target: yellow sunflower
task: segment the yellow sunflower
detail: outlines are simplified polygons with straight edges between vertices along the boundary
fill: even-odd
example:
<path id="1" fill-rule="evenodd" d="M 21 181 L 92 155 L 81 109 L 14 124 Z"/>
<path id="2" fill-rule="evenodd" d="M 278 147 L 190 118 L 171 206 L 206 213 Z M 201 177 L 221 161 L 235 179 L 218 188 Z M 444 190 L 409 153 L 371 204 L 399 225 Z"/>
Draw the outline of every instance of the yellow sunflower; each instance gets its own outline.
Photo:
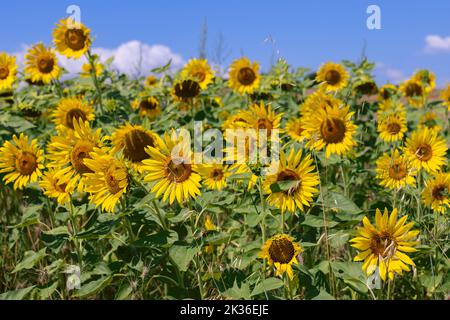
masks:
<path id="1" fill-rule="evenodd" d="M 144 86 L 148 88 L 152 88 L 156 86 L 158 83 L 158 78 L 153 75 L 149 75 L 145 80 L 144 82 Z"/>
<path id="2" fill-rule="evenodd" d="M 423 201 L 427 206 L 432 208 L 433 210 L 443 214 L 450 209 L 450 173 L 437 173 L 434 177 L 427 181 L 424 189 L 422 193 L 422 197 Z"/>
<path id="3" fill-rule="evenodd" d="M 385 154 L 379 158 L 376 162 L 376 176 L 380 181 L 380 185 L 386 187 L 390 189 L 398 189 L 403 188 L 407 186 L 415 186 L 415 178 L 417 171 L 416 169 L 412 167 L 408 159 L 404 154 L 400 155 L 399 150 L 394 150 L 391 155 Z"/>
<path id="4" fill-rule="evenodd" d="M 82 65 L 82 69 L 81 76 L 83 78 L 91 78 L 92 66 L 90 63 L 86 63 Z M 95 69 L 95 73 L 96 77 L 100 77 L 104 69 L 103 65 L 100 63 L 95 63 L 94 65 Z"/>
<path id="5" fill-rule="evenodd" d="M 165 133 L 164 137 L 161 141 L 159 149 L 150 146 L 145 149 L 151 158 L 142 161 L 144 169 L 147 173 L 143 181 L 150 182 L 155 182 L 151 190 L 157 197 L 163 196 L 163 201 L 169 200 L 170 205 L 176 200 L 180 205 L 186 200 L 190 198 L 195 198 L 201 193 L 199 189 L 201 177 L 197 172 L 196 166 L 192 164 L 192 154 L 188 139 L 172 131 L 172 134 Z"/>
<path id="6" fill-rule="evenodd" d="M 241 58 L 236 60 L 231 64 L 229 74 L 229 85 L 233 90 L 242 95 L 245 94 L 250 94 L 259 88 L 260 82 L 259 65 L 256 61 L 252 63 L 249 59 L 245 58 Z"/>
<path id="7" fill-rule="evenodd" d="M 299 244 L 295 242 L 291 236 L 283 234 L 278 234 L 266 241 L 261 250 L 259 254 L 259 258 L 263 259 L 267 259 L 269 265 L 274 265 L 276 269 L 276 276 L 282 275 L 286 272 L 291 280 L 295 277 L 292 268 L 292 264 L 298 264 L 298 256 L 303 250 Z"/>
<path id="8" fill-rule="evenodd" d="M 316 81 L 320 83 L 320 87 L 326 91 L 337 91 L 343 88 L 347 85 L 349 74 L 341 64 L 331 62 L 327 62 L 319 68 L 316 77 Z"/>
<path id="9" fill-rule="evenodd" d="M 382 101 L 384 101 L 392 99 L 396 94 L 398 90 L 397 86 L 396 86 L 392 84 L 384 84 L 379 90 L 378 95 L 378 99 Z"/>
<path id="10" fill-rule="evenodd" d="M 201 89 L 205 89 L 211 83 L 214 76 L 214 72 L 208 64 L 207 59 L 191 59 L 184 67 L 180 75 L 185 79 L 191 79 L 197 81 Z"/>
<path id="11" fill-rule="evenodd" d="M 41 81 L 45 84 L 49 83 L 53 79 L 57 79 L 60 75 L 61 70 L 58 64 L 56 56 L 52 49 L 50 47 L 46 47 L 41 43 L 39 43 L 34 46 L 30 48 L 25 56 L 25 71 L 33 82 L 37 82 Z"/>
<path id="12" fill-rule="evenodd" d="M 426 127 L 438 134 L 441 130 L 442 129 L 437 120 L 439 119 L 438 115 L 434 112 L 432 111 L 428 111 L 422 115 L 419 120 L 418 129 L 420 130 Z"/>
<path id="13" fill-rule="evenodd" d="M 319 90 L 309 95 L 300 107 L 300 112 L 302 116 L 306 118 L 312 113 L 312 114 L 316 113 L 319 109 L 325 110 L 328 108 L 334 108 L 334 107 L 338 108 L 342 106 L 343 102 L 332 95 L 324 93 L 324 92 Z"/>
<path id="14" fill-rule="evenodd" d="M 247 113 L 243 112 L 245 111 L 241 111 L 236 114 L 228 116 L 226 120 L 223 123 L 221 127 L 224 131 L 228 129 L 237 129 L 241 128 L 241 129 L 250 127 L 250 122 L 249 124 L 250 119 L 248 119 Z"/>
<path id="15" fill-rule="evenodd" d="M 197 165 L 197 171 L 200 175 L 202 177 L 203 183 L 208 189 L 213 190 L 221 190 L 227 186 L 227 179 L 231 174 L 228 166 L 223 164 L 218 161 L 213 161 L 216 163 L 206 164 L 201 164 Z"/>
<path id="16" fill-rule="evenodd" d="M 343 155 L 349 151 L 356 143 L 353 137 L 356 131 L 357 127 L 351 120 L 354 112 L 350 112 L 348 106 L 340 108 L 335 106 L 324 109 L 319 109 L 302 120 L 305 125 L 304 135 L 307 141 L 306 147 L 319 151 L 325 148 L 325 153 L 327 158 L 332 154 Z"/>
<path id="17" fill-rule="evenodd" d="M 27 186 L 27 184 L 36 182 L 41 175 L 44 167 L 43 162 L 43 151 L 39 149 L 37 139 L 32 140 L 22 133 L 18 138 L 15 134 L 13 137 L 13 142 L 6 141 L 0 149 L 0 173 L 6 173 L 3 178 L 3 181 L 7 184 L 14 182 L 13 186 L 14 190 L 20 190 Z"/>
<path id="18" fill-rule="evenodd" d="M 305 138 L 302 134 L 304 130 L 301 118 L 292 118 L 286 123 L 285 130 L 290 137 L 292 139 L 298 142 L 302 142 Z"/>
<path id="19" fill-rule="evenodd" d="M 131 163 L 135 170 L 141 172 L 142 160 L 150 158 L 149 154 L 145 150 L 148 146 L 158 148 L 160 143 L 160 137 L 152 131 L 138 125 L 132 125 L 127 123 L 116 129 L 111 136 L 111 140 L 113 146 L 112 153 L 122 153 L 124 158 Z"/>
<path id="20" fill-rule="evenodd" d="M 405 110 L 404 105 L 397 101 L 390 100 L 386 100 L 381 102 L 378 104 L 378 112 L 381 113 L 396 113 L 405 112 Z"/>
<path id="21" fill-rule="evenodd" d="M 283 212 L 287 210 L 294 213 L 297 207 L 304 212 L 304 206 L 310 206 L 314 195 L 319 192 L 316 186 L 320 184 L 319 177 L 310 155 L 308 155 L 302 159 L 302 150 L 295 152 L 292 148 L 287 158 L 283 151 L 280 154 L 280 159 L 277 172 L 266 176 L 263 186 L 265 193 L 269 194 L 267 201 L 270 204 L 278 208 Z M 288 183 L 285 190 L 273 190 L 273 184 L 280 183 Z"/>
<path id="22" fill-rule="evenodd" d="M 83 122 L 86 121 L 92 122 L 95 118 L 95 114 L 92 105 L 84 103 L 80 97 L 73 97 L 69 98 L 64 98 L 59 101 L 57 108 L 52 115 L 53 121 L 59 130 L 66 129 L 74 130 L 74 122 L 77 122 L 80 118 Z"/>
<path id="23" fill-rule="evenodd" d="M 426 92 L 429 93 L 436 87 L 436 75 L 428 70 L 418 70 L 413 76 L 412 78 L 423 84 L 424 87 Z"/>
<path id="24" fill-rule="evenodd" d="M 439 136 L 433 131 L 427 128 L 413 132 L 409 138 L 407 138 L 404 150 L 405 153 L 408 157 L 412 165 L 418 169 L 423 168 L 428 172 L 438 172 L 446 162 L 446 156 L 447 148 L 445 140 Z"/>
<path id="25" fill-rule="evenodd" d="M 400 90 L 404 96 L 404 97 L 408 99 L 409 104 L 417 108 L 421 108 L 424 106 L 425 100 L 427 96 L 423 83 L 415 79 L 408 79 L 410 80 L 406 80 L 400 87 Z"/>
<path id="26" fill-rule="evenodd" d="M 379 120 L 377 129 L 379 133 L 381 139 L 387 142 L 392 142 L 399 141 L 403 140 L 404 135 L 407 131 L 407 124 L 406 113 L 402 112 L 401 113 L 389 114 L 385 115 L 381 115 Z"/>
<path id="27" fill-rule="evenodd" d="M 12 89 L 12 86 L 16 79 L 16 75 L 18 67 L 16 63 L 16 59 L 14 56 L 10 56 L 3 52 L 1 53 L 0 54 L 0 91 L 4 90 L 8 90 Z"/>
<path id="28" fill-rule="evenodd" d="M 52 138 L 48 147 L 48 157 L 51 161 L 48 166 L 58 170 L 56 176 L 60 182 L 65 184 L 70 188 L 76 188 L 80 192 L 85 191 L 84 174 L 93 172 L 86 164 L 85 160 L 90 158 L 90 153 L 94 151 L 94 148 L 104 148 L 106 137 L 102 137 L 101 133 L 102 129 L 92 130 L 87 120 L 85 123 L 81 118 L 73 122 L 75 130 L 66 132 Z"/>
<path id="29" fill-rule="evenodd" d="M 188 105 L 192 103 L 194 98 L 195 98 L 201 93 L 201 88 L 198 82 L 190 79 L 186 79 L 175 83 L 172 91 L 172 95 L 175 101 L 180 102 L 184 104 L 188 104 Z M 189 106 L 186 107 L 189 108 Z"/>
<path id="30" fill-rule="evenodd" d="M 440 96 L 443 101 L 444 106 L 447 106 L 450 111 L 450 84 L 447 84 L 446 88 L 441 92 Z"/>
<path id="31" fill-rule="evenodd" d="M 140 94 L 138 98 L 134 100 L 132 104 L 132 108 L 135 110 L 139 110 L 139 114 L 142 118 L 147 117 L 151 120 L 154 120 L 161 112 L 160 104 L 158 99 L 154 96 L 148 96 Z"/>
<path id="32" fill-rule="evenodd" d="M 378 92 L 378 88 L 375 82 L 375 81 L 368 77 L 363 77 L 354 83 L 352 89 L 355 94 L 360 95 L 368 95 L 366 96 L 376 95 Z"/>
<path id="33" fill-rule="evenodd" d="M 42 179 L 39 184 L 44 191 L 44 195 L 50 198 L 55 198 L 59 204 L 63 205 L 70 200 L 70 198 L 74 191 L 74 186 L 69 186 L 65 183 L 60 181 L 62 180 L 56 176 L 58 171 L 54 169 L 51 169 L 45 173 Z"/>
<path id="34" fill-rule="evenodd" d="M 55 45 L 57 52 L 69 58 L 78 59 L 88 51 L 91 45 L 90 30 L 81 23 L 77 22 L 70 18 L 60 20 L 56 27 L 53 31 L 53 41 Z"/>
<path id="35" fill-rule="evenodd" d="M 266 107 L 262 101 L 260 104 L 254 104 L 250 106 L 248 110 L 245 111 L 241 114 L 248 124 L 250 128 L 257 130 L 267 130 L 267 136 L 270 137 L 273 129 L 278 129 L 281 133 L 280 125 L 283 113 L 277 113 L 272 109 L 270 105 Z"/>
<path id="36" fill-rule="evenodd" d="M 364 261 L 362 268 L 368 277 L 378 268 L 381 279 L 386 282 L 387 276 L 392 280 L 394 279 L 394 274 L 402 275 L 403 271 L 410 271 L 408 265 L 415 266 L 414 262 L 411 259 L 406 253 L 416 252 L 415 246 L 419 243 L 411 240 L 419 234 L 419 231 L 410 231 L 415 222 L 405 223 L 409 217 L 406 215 L 397 220 L 398 212 L 395 207 L 390 215 L 385 208 L 383 215 L 377 208 L 375 219 L 376 225 L 372 225 L 367 217 L 363 217 L 363 227 L 358 227 L 359 235 L 351 240 L 351 246 L 362 252 L 354 257 L 354 261 Z"/>
<path id="37" fill-rule="evenodd" d="M 90 193 L 90 201 L 97 206 L 101 206 L 102 210 L 111 213 L 113 213 L 117 203 L 127 191 L 128 185 L 128 175 L 127 170 L 123 162 L 113 157 L 110 153 L 101 150 L 95 149 L 90 154 L 91 159 L 85 159 L 83 163 L 92 171 L 85 174 L 85 178 L 86 192 Z"/>

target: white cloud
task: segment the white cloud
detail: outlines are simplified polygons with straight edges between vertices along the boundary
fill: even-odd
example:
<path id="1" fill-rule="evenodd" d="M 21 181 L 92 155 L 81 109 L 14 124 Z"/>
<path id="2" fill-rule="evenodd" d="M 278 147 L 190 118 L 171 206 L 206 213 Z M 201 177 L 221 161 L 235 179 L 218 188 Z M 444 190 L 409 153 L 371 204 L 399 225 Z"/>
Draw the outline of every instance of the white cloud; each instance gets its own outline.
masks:
<path id="1" fill-rule="evenodd" d="M 450 36 L 446 37 L 442 37 L 438 35 L 429 35 L 425 37 L 426 46 L 425 47 L 425 52 L 428 53 L 449 52 L 450 52 Z"/>
<path id="2" fill-rule="evenodd" d="M 404 73 L 400 70 L 398 69 L 392 68 L 382 63 L 377 63 L 376 66 L 376 73 L 384 80 L 385 80 L 390 83 L 398 83 L 402 82 L 407 78 Z"/>
<path id="3" fill-rule="evenodd" d="M 141 76 L 149 73 L 151 69 L 165 65 L 171 59 L 171 71 L 176 70 L 183 66 L 184 61 L 181 55 L 173 52 L 169 47 L 162 45 L 150 45 L 137 41 L 129 41 L 113 49 L 94 47 L 91 52 L 100 56 L 100 60 L 104 62 L 109 58 L 114 57 L 111 68 L 121 73 L 125 73 L 131 77 Z M 59 64 L 67 70 L 71 77 L 81 71 L 81 67 L 86 61 L 85 56 L 77 60 L 67 58 L 58 54 Z M 21 51 L 16 53 L 18 63 L 23 67 L 24 56 L 29 46 L 23 45 Z"/>

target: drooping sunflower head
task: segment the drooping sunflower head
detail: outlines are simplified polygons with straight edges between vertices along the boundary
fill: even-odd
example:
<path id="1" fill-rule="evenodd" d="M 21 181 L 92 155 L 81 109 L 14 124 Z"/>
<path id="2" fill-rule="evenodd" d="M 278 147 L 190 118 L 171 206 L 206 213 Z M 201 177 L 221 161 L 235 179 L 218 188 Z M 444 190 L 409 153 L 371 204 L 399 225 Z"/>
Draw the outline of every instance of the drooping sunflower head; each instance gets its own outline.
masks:
<path id="1" fill-rule="evenodd" d="M 16 63 L 16 57 L 8 55 L 2 51 L 0 54 L 0 91 L 5 90 L 11 90 L 12 86 L 15 81 L 18 67 Z"/>
<path id="2" fill-rule="evenodd" d="M 368 95 L 366 96 L 376 95 L 378 92 L 378 88 L 374 80 L 373 80 L 369 78 L 364 78 L 354 83 L 353 88 L 353 92 L 358 95 Z"/>
<path id="3" fill-rule="evenodd" d="M 422 129 L 426 127 L 438 134 L 441 130 L 442 129 L 438 122 L 439 118 L 437 114 L 432 111 L 428 111 L 422 115 L 419 120 L 418 129 Z"/>
<path id="4" fill-rule="evenodd" d="M 191 59 L 184 67 L 180 75 L 185 79 L 190 79 L 195 80 L 199 84 L 201 89 L 206 89 L 209 84 L 211 83 L 214 76 L 214 72 L 211 67 L 208 63 L 206 59 Z"/>
<path id="5" fill-rule="evenodd" d="M 375 223 L 373 226 L 367 217 L 363 217 L 363 227 L 358 227 L 359 235 L 351 240 L 351 246 L 361 251 L 354 259 L 354 261 L 364 261 L 362 267 L 368 277 L 378 268 L 381 279 L 384 281 L 388 278 L 394 280 L 394 274 L 402 275 L 403 271 L 411 271 L 408 265 L 415 266 L 414 262 L 411 259 L 406 253 L 410 253 L 418 250 L 413 247 L 419 243 L 413 240 L 419 233 L 419 231 L 410 231 L 415 222 L 405 223 L 409 217 L 405 215 L 398 220 L 398 211 L 395 207 L 389 216 L 387 208 L 382 215 L 380 210 L 376 208 Z"/>
<path id="6" fill-rule="evenodd" d="M 229 86 L 236 92 L 242 95 L 245 94 L 250 94 L 259 88 L 260 83 L 259 64 L 256 62 L 252 62 L 248 59 L 244 57 L 236 60 L 231 64 L 229 74 Z"/>
<path id="7" fill-rule="evenodd" d="M 423 70 L 419 70 L 411 77 L 421 83 L 425 89 L 426 92 L 429 93 L 436 87 L 436 78 L 435 74 L 428 70 L 422 69 Z"/>
<path id="8" fill-rule="evenodd" d="M 424 168 L 428 172 L 438 172 L 446 162 L 446 156 L 447 148 L 445 140 L 433 131 L 427 128 L 425 128 L 420 130 L 413 132 L 409 138 L 407 138 L 404 150 L 405 153 L 408 157 L 414 167 L 418 169 Z"/>
<path id="9" fill-rule="evenodd" d="M 343 88 L 347 85 L 349 74 L 341 64 L 331 62 L 327 62 L 319 68 L 316 77 L 316 81 L 320 83 L 321 88 L 327 91 L 337 91 Z"/>
<path id="10" fill-rule="evenodd" d="M 74 130 L 74 122 L 77 122 L 80 118 L 83 122 L 86 121 L 92 122 L 95 118 L 95 114 L 92 105 L 83 102 L 82 98 L 78 97 L 73 97 L 69 98 L 62 98 L 58 104 L 57 109 L 53 113 L 52 117 L 55 124 L 59 130 L 69 129 L 70 130 Z"/>
<path id="11" fill-rule="evenodd" d="M 426 181 L 426 185 L 422 193 L 422 198 L 424 203 L 433 210 L 443 214 L 450 209 L 450 173 L 438 173 L 433 177 Z"/>
<path id="12" fill-rule="evenodd" d="M 411 164 L 409 160 L 405 155 L 401 155 L 396 148 L 391 154 L 385 154 L 378 159 L 376 163 L 376 176 L 380 181 L 380 185 L 386 187 L 390 189 L 398 189 L 403 188 L 407 186 L 415 186 L 415 178 L 417 171 Z"/>
<path id="13" fill-rule="evenodd" d="M 287 273 L 290 279 L 294 279 L 294 274 L 292 268 L 292 264 L 298 264 L 298 256 L 303 250 L 299 244 L 295 242 L 291 236 L 284 234 L 278 234 L 267 240 L 259 254 L 259 258 L 268 260 L 269 265 L 274 265 L 276 269 L 276 275 L 278 276 Z"/>
<path id="14" fill-rule="evenodd" d="M 12 142 L 6 141 L 0 149 L 0 174 L 5 173 L 3 180 L 6 184 L 13 183 L 14 190 L 18 189 L 22 189 L 28 185 L 26 184 L 36 182 L 41 175 L 44 167 L 43 162 L 43 151 L 39 149 L 38 144 L 36 139 L 32 140 L 22 133 L 18 137 L 14 134 Z"/>
<path id="15" fill-rule="evenodd" d="M 145 80 L 144 82 L 144 86 L 148 88 L 152 88 L 156 86 L 158 83 L 158 79 L 157 77 L 153 75 L 149 75 Z"/>
<path id="16" fill-rule="evenodd" d="M 407 80 L 400 86 L 400 90 L 404 96 L 413 107 L 419 108 L 423 107 L 425 97 L 427 96 L 424 85 L 419 81 L 415 79 L 410 79 L 408 80 Z"/>
<path id="17" fill-rule="evenodd" d="M 320 182 L 319 177 L 310 155 L 308 155 L 302 159 L 302 150 L 296 152 L 292 148 L 287 158 L 283 151 L 280 155 L 280 160 L 277 171 L 272 174 L 267 175 L 263 183 L 264 191 L 269 195 L 267 199 L 268 203 L 278 208 L 283 212 L 287 210 L 293 213 L 297 207 L 303 212 L 305 206 L 309 206 L 318 190 L 316 187 Z"/>
<path id="18" fill-rule="evenodd" d="M 397 94 L 398 90 L 397 86 L 396 86 L 392 84 L 384 84 L 379 90 L 378 95 L 378 99 L 382 101 L 386 101 L 391 99 Z"/>
<path id="19" fill-rule="evenodd" d="M 175 100 L 181 102 L 187 102 L 191 101 L 200 94 L 201 90 L 201 88 L 198 82 L 194 80 L 188 79 L 177 82 L 174 86 L 172 92 L 172 94 Z"/>
<path id="20" fill-rule="evenodd" d="M 201 193 L 199 189 L 201 177 L 197 172 L 197 167 L 192 162 L 192 153 L 189 139 L 184 135 L 172 131 L 172 134 L 165 133 L 159 149 L 150 146 L 146 148 L 149 158 L 142 161 L 143 168 L 147 173 L 143 181 L 155 183 L 150 191 L 158 197 L 162 197 L 164 201 L 168 200 L 171 205 L 176 199 L 179 204 L 183 204 L 184 201 L 196 197 Z"/>
<path id="21" fill-rule="evenodd" d="M 70 200 L 71 195 L 74 191 L 74 185 L 70 186 L 66 183 L 64 183 L 58 175 L 58 171 L 55 169 L 51 169 L 45 173 L 42 179 L 39 184 L 42 189 L 43 189 L 44 193 L 47 197 L 56 199 L 59 204 L 63 205 Z"/>
<path id="22" fill-rule="evenodd" d="M 319 109 L 316 113 L 312 113 L 302 119 L 305 126 L 304 134 L 306 138 L 307 142 L 306 146 L 317 151 L 325 149 L 326 158 L 333 154 L 342 155 L 347 153 L 356 143 L 354 136 L 357 126 L 350 120 L 354 113 L 349 111 L 349 106 L 340 108 L 335 107 L 323 109 Z"/>
<path id="23" fill-rule="evenodd" d="M 57 51 L 68 58 L 78 59 L 88 51 L 91 45 L 90 30 L 80 22 L 76 22 L 71 18 L 70 18 L 60 20 L 56 27 L 53 31 L 53 41 Z"/>
<path id="24" fill-rule="evenodd" d="M 385 114 L 380 114 L 380 118 L 378 122 L 378 131 L 381 139 L 387 142 L 401 141 L 403 138 L 407 130 L 407 126 L 406 113 L 402 112 L 401 113 L 389 114 L 383 115 Z"/>
<path id="25" fill-rule="evenodd" d="M 200 175 L 202 177 L 203 183 L 208 189 L 213 190 L 221 190 L 227 186 L 227 179 L 231 174 L 228 166 L 223 164 L 219 161 L 214 161 L 214 163 L 208 164 L 201 164 L 197 165 L 197 171 Z"/>
<path id="26" fill-rule="evenodd" d="M 52 49 L 49 47 L 45 47 L 42 43 L 38 43 L 29 49 L 25 57 L 25 71 L 33 82 L 37 82 L 41 81 L 46 84 L 50 82 L 52 79 L 56 79 L 59 77 L 61 70 L 58 64 L 56 56 Z"/>
<path id="27" fill-rule="evenodd" d="M 90 193 L 90 201 L 97 206 L 101 206 L 102 210 L 113 214 L 116 205 L 127 191 L 128 185 L 128 173 L 125 165 L 122 161 L 117 159 L 108 151 L 98 149 L 94 149 L 94 151 L 90 153 L 90 159 L 85 159 L 85 163 L 91 172 L 85 174 L 85 179 L 86 191 Z"/>
<path id="28" fill-rule="evenodd" d="M 302 119 L 300 118 L 293 118 L 287 121 L 286 125 L 285 130 L 290 137 L 292 139 L 298 142 L 302 142 L 305 138 L 303 135 L 304 127 L 302 123 Z"/>
<path id="29" fill-rule="evenodd" d="M 139 95 L 139 97 L 133 101 L 132 106 L 134 110 L 139 110 L 139 113 L 142 118 L 147 116 L 150 120 L 154 120 L 161 112 L 160 104 L 158 99 L 154 96 Z"/>
<path id="30" fill-rule="evenodd" d="M 139 171 L 143 160 L 149 158 L 149 156 L 145 150 L 148 147 L 159 147 L 160 138 L 153 131 L 145 129 L 144 127 L 137 125 L 132 125 L 126 122 L 126 124 L 116 129 L 111 136 L 111 140 L 113 145 L 112 153 L 118 153 L 122 152 L 124 158 L 132 164 L 134 168 Z"/>
<path id="31" fill-rule="evenodd" d="M 450 84 L 447 84 L 447 85 L 445 89 L 441 91 L 441 96 L 440 94 L 442 101 L 443 99 L 443 104 L 448 107 L 449 111 L 450 109 Z"/>

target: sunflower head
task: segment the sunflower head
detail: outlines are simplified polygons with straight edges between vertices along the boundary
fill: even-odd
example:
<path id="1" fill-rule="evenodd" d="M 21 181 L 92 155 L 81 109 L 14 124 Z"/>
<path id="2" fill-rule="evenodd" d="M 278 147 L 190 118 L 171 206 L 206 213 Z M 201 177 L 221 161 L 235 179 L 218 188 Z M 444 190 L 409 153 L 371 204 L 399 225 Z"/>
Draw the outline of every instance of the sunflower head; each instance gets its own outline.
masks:
<path id="1" fill-rule="evenodd" d="M 52 113 L 53 121 L 59 130 L 69 129 L 70 130 L 74 130 L 74 122 L 77 122 L 79 120 L 92 122 L 95 118 L 95 114 L 92 105 L 84 103 L 81 97 L 72 97 L 70 98 L 62 98 L 58 104 L 57 109 Z"/>
<path id="2" fill-rule="evenodd" d="M 435 112 L 431 111 L 428 111 L 422 115 L 419 120 L 419 122 L 418 129 L 422 129 L 426 127 L 438 134 L 441 130 L 442 129 L 438 122 L 439 117 L 438 116 Z"/>
<path id="3" fill-rule="evenodd" d="M 378 130 L 381 139 L 387 142 L 402 141 L 403 137 L 407 130 L 407 126 L 406 113 L 401 113 L 389 114 L 383 115 L 385 114 L 380 114 L 380 118 L 378 122 Z"/>
<path id="4" fill-rule="evenodd" d="M 417 81 L 421 83 L 425 89 L 426 92 L 429 93 L 436 87 L 436 75 L 428 70 L 422 69 L 423 70 L 418 70 L 413 76 L 412 78 Z"/>
<path id="5" fill-rule="evenodd" d="M 153 75 L 150 75 L 146 77 L 144 81 L 144 86 L 148 88 L 152 88 L 156 86 L 157 86 L 158 82 L 158 78 L 157 77 Z"/>
<path id="6" fill-rule="evenodd" d="M 424 101 L 427 95 L 425 88 L 422 82 L 417 80 L 413 78 L 413 79 L 406 80 L 400 87 L 400 90 L 404 96 L 412 106 L 419 108 L 423 107 Z"/>
<path id="7" fill-rule="evenodd" d="M 16 63 L 16 59 L 14 56 L 10 56 L 3 52 L 0 55 L 0 91 L 5 90 L 11 90 L 12 86 L 15 81 L 18 67 Z"/>
<path id="8" fill-rule="evenodd" d="M 187 102 L 191 101 L 200 94 L 201 90 L 201 88 L 198 82 L 194 80 L 188 79 L 177 82 L 174 86 L 173 89 L 172 94 L 176 101 L 183 102 Z"/>
<path id="9" fill-rule="evenodd" d="M 46 47 L 41 43 L 39 43 L 34 46 L 30 48 L 25 56 L 25 71 L 31 79 L 31 81 L 36 82 L 41 81 L 46 84 L 50 82 L 52 79 L 56 79 L 59 77 L 61 70 L 58 65 L 56 55 L 50 47 Z"/>
<path id="10" fill-rule="evenodd" d="M 380 185 L 381 185 L 390 189 L 398 189 L 403 188 L 407 186 L 415 186 L 415 178 L 417 171 L 414 167 L 411 166 L 410 162 L 406 156 L 400 154 L 398 150 L 394 150 L 391 154 L 385 154 L 378 159 L 376 163 L 376 176 L 380 181 Z"/>
<path id="11" fill-rule="evenodd" d="M 426 185 L 422 193 L 422 198 L 425 205 L 429 207 L 435 211 L 443 214 L 450 209 L 450 173 L 438 173 L 433 177 L 426 181 Z"/>
<path id="12" fill-rule="evenodd" d="M 418 251 L 414 248 L 418 243 L 412 240 L 419 234 L 419 231 L 410 231 L 415 222 L 406 223 L 408 216 L 406 215 L 397 220 L 398 215 L 398 211 L 395 207 L 391 214 L 385 209 L 383 215 L 379 209 L 376 209 L 375 222 L 373 226 L 367 217 L 363 217 L 363 227 L 359 227 L 359 235 L 351 240 L 352 246 L 361 252 L 354 258 L 354 261 L 363 261 L 362 269 L 369 275 L 373 273 L 378 268 L 381 279 L 384 281 L 388 278 L 394 280 L 394 274 L 402 275 L 403 271 L 410 271 L 409 266 L 416 266 L 407 253 Z"/>
<path id="13" fill-rule="evenodd" d="M 43 189 L 44 193 L 47 197 L 56 199 L 59 204 L 63 205 L 70 200 L 71 195 L 74 191 L 74 186 L 69 185 L 63 181 L 62 181 L 61 177 L 58 177 L 58 171 L 54 169 L 51 169 L 45 173 L 42 179 L 39 184 L 42 189 Z"/>
<path id="14" fill-rule="evenodd" d="M 223 164 L 219 161 L 212 161 L 215 163 L 207 164 L 201 164 L 197 165 L 197 171 L 200 175 L 202 177 L 203 183 L 208 189 L 213 190 L 222 190 L 227 184 L 227 179 L 231 174 L 228 166 Z"/>
<path id="15" fill-rule="evenodd" d="M 147 117 L 151 120 L 154 120 L 161 112 L 160 104 L 158 99 L 154 96 L 150 96 L 140 95 L 138 98 L 133 101 L 132 106 L 134 110 L 139 110 L 139 113 L 141 117 Z"/>
<path id="16" fill-rule="evenodd" d="M 392 84 L 384 84 L 379 90 L 378 95 L 378 99 L 382 101 L 385 101 L 390 100 L 396 95 L 398 90 L 397 86 L 396 86 Z"/>
<path id="17" fill-rule="evenodd" d="M 443 90 L 441 92 L 440 96 L 443 101 L 443 104 L 448 107 L 449 111 L 450 109 L 450 84 L 447 84 L 446 88 Z"/>
<path id="18" fill-rule="evenodd" d="M 317 112 L 317 110 L 322 110 L 326 111 L 328 107 L 329 108 L 339 108 L 345 104 L 342 101 L 334 97 L 333 95 L 327 94 L 320 90 L 319 90 L 309 95 L 300 107 L 301 116 L 305 118 L 308 116 Z"/>
<path id="19" fill-rule="evenodd" d="M 250 60 L 246 58 L 241 58 L 236 60 L 231 64 L 229 74 L 229 86 L 236 92 L 240 94 L 250 94 L 254 92 L 259 87 L 260 83 L 259 64 L 256 62 L 250 62 Z"/>
<path id="20" fill-rule="evenodd" d="M 72 18 L 68 18 L 60 20 L 56 27 L 53 31 L 53 41 L 57 51 L 68 58 L 78 59 L 88 51 L 91 45 L 90 30 L 83 25 L 83 24 L 79 22 L 75 22 Z"/>
<path id="21" fill-rule="evenodd" d="M 369 96 L 372 95 L 376 95 L 378 92 L 378 88 L 376 84 L 373 80 L 369 78 L 364 78 L 366 79 L 362 79 L 354 84 L 353 87 L 353 91 L 358 95 L 365 95 Z"/>
<path id="22" fill-rule="evenodd" d="M 349 74 L 341 64 L 330 62 L 328 62 L 321 66 L 317 73 L 316 77 L 316 81 L 320 83 L 321 88 L 327 91 L 337 91 L 343 88 L 347 85 Z"/>
<path id="23" fill-rule="evenodd" d="M 295 278 L 292 268 L 292 264 L 298 264 L 298 255 L 303 251 L 300 245 L 294 241 L 294 240 L 291 236 L 283 234 L 278 234 L 267 240 L 259 254 L 259 258 L 268 260 L 269 265 L 273 265 L 276 269 L 276 275 L 278 276 L 283 274 L 286 272 L 291 279 Z"/>
<path id="24" fill-rule="evenodd" d="M 185 79 L 191 79 L 197 82 L 201 89 L 205 89 L 211 83 L 214 76 L 214 72 L 208 64 L 207 59 L 191 59 L 184 67 L 180 75 Z"/>
<path id="25" fill-rule="evenodd" d="M 287 121 L 286 125 L 285 130 L 290 137 L 292 139 L 298 142 L 303 142 L 303 141 L 305 137 L 303 136 L 304 128 L 301 118 L 293 118 Z"/>
<path id="26" fill-rule="evenodd" d="M 82 65 L 82 68 L 81 77 L 86 78 L 90 78 L 92 75 L 92 67 L 91 63 L 86 63 Z M 103 65 L 100 63 L 96 61 L 94 64 L 95 72 L 96 77 L 100 77 L 104 69 Z"/>

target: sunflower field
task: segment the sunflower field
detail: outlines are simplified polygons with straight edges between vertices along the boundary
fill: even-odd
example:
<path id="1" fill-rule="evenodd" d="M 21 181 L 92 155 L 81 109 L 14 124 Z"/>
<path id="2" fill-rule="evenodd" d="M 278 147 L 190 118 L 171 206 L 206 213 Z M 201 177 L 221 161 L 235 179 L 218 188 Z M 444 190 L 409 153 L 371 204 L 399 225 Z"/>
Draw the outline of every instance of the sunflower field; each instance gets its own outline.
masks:
<path id="1" fill-rule="evenodd" d="M 192 59 L 180 70 L 174 71 L 170 63 L 147 72 L 146 78 L 131 78 L 112 69 L 112 59 L 104 61 L 92 51 L 91 29 L 68 18 L 58 22 L 53 31 L 53 45 L 38 43 L 28 49 L 22 69 L 14 56 L 0 52 L 0 299 L 154 299 L 247 299 L 329 299 L 352 300 L 405 299 L 448 299 L 450 291 L 449 258 L 450 169 L 449 165 L 450 123 L 450 85 L 437 89 L 435 76 L 431 70 L 419 70 L 400 85 L 375 83 L 372 64 L 365 57 L 359 61 L 325 62 L 318 71 L 292 67 L 281 58 L 266 72 L 261 72 L 259 62 L 241 56 L 222 73 L 202 58 Z M 68 77 L 58 62 L 59 56 L 86 61 L 77 77 Z"/>

